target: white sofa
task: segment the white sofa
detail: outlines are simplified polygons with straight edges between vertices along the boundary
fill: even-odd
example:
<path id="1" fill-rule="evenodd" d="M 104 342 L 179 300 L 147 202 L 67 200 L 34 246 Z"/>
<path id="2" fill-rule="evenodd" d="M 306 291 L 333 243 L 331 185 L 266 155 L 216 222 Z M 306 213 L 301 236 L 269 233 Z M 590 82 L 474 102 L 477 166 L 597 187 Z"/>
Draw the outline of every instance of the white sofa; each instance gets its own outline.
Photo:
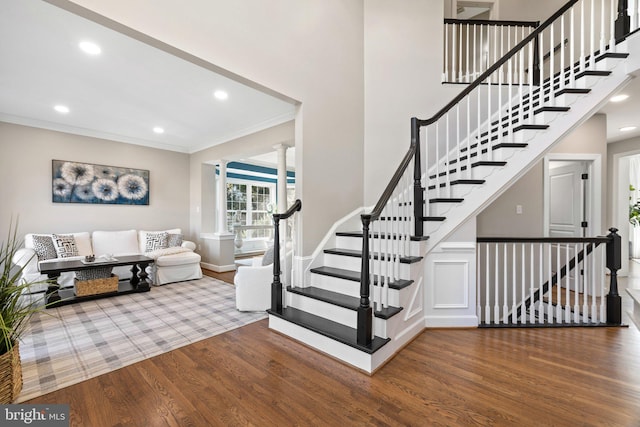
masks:
<path id="1" fill-rule="evenodd" d="M 111 255 L 115 257 L 127 255 L 145 255 L 154 259 L 154 263 L 148 268 L 149 279 L 154 285 L 158 285 L 202 278 L 202 271 L 200 266 L 201 256 L 194 252 L 196 245 L 192 242 L 183 240 L 180 228 L 160 231 L 127 230 L 119 231 L 103 231 L 51 234 L 26 234 L 24 241 L 24 248 L 19 249 L 13 258 L 13 263 L 23 268 L 21 279 L 28 282 L 39 282 L 29 287 L 29 294 L 47 290 L 46 275 L 40 273 L 40 265 L 47 262 L 76 259 L 81 259 L 88 255 L 102 256 Z M 62 287 L 73 286 L 75 272 L 68 272 L 61 275 L 57 281 Z M 122 279 L 131 278 L 130 267 L 115 267 L 112 272 Z M 47 237 L 51 238 L 52 249 L 49 245 Z"/>

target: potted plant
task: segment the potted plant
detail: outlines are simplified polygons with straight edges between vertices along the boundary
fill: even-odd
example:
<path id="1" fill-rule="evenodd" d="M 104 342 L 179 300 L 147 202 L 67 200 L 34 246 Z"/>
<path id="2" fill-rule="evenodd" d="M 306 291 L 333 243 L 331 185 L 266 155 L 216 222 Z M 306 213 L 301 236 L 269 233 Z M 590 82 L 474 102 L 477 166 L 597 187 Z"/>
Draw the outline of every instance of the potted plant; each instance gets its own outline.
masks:
<path id="1" fill-rule="evenodd" d="M 24 290 L 33 283 L 21 283 L 20 279 L 23 268 L 13 266 L 12 259 L 22 243 L 17 238 L 17 222 L 14 229 L 12 221 L 9 228 L 7 241 L 0 244 L 0 387 L 0 405 L 13 402 L 22 389 L 22 371 L 19 352 L 19 340 L 24 332 L 29 320 L 34 313 L 41 310 L 43 306 L 33 302 L 27 303 L 21 296 Z"/>

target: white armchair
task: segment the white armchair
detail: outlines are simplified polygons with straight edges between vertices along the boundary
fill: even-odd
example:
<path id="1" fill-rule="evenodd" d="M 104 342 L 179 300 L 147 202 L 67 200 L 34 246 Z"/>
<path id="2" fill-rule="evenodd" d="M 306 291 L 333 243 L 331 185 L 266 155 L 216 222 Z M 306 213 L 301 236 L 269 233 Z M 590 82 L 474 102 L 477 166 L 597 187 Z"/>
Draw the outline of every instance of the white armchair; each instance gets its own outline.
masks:
<path id="1" fill-rule="evenodd" d="M 263 257 L 259 257 L 253 258 L 251 266 L 239 266 L 234 277 L 234 282 L 236 294 L 236 308 L 240 311 L 263 311 L 271 307 L 271 285 L 273 281 L 273 262 L 263 266 L 264 259 L 269 257 L 268 250 Z M 291 266 L 292 252 L 287 252 L 287 266 Z M 285 257 L 281 256 L 281 270 L 284 271 L 285 267 Z"/>

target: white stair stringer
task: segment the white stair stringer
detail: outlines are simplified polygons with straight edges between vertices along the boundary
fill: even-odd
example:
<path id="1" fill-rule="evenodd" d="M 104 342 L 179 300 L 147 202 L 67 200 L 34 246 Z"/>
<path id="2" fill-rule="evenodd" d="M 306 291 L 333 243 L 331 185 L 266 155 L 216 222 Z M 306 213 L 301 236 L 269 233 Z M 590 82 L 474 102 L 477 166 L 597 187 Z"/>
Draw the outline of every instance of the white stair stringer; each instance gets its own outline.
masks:
<path id="1" fill-rule="evenodd" d="M 580 102 L 573 102 L 569 111 L 564 114 L 563 120 L 554 120 L 547 130 L 528 130 L 524 131 L 534 135 L 527 140 L 528 146 L 512 156 L 505 166 L 494 168 L 491 173 L 484 177 L 485 183 L 482 187 L 467 195 L 462 202 L 450 207 L 445 213 L 446 219 L 430 234 L 427 244 L 429 251 L 454 231 L 469 218 L 475 216 L 491 203 L 532 167 L 557 143 L 596 112 L 607 102 L 609 97 L 633 78 L 625 65 L 626 59 L 617 59 L 611 75 L 600 79 L 591 88 L 591 93 L 571 96 L 579 96 Z M 613 60 L 608 63 L 613 64 Z"/>

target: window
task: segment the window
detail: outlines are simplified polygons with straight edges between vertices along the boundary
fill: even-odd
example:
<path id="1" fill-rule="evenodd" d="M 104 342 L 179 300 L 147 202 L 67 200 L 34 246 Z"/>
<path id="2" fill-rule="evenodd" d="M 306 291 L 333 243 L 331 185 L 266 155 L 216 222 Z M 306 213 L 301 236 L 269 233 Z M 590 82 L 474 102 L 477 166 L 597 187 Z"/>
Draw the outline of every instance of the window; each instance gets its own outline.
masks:
<path id="1" fill-rule="evenodd" d="M 275 204 L 275 185 L 254 183 L 227 182 L 227 224 L 229 230 L 233 230 L 233 225 L 264 225 L 269 226 L 273 224 L 271 215 Z M 267 238 L 271 237 L 272 231 L 269 229 L 257 229 L 253 230 L 248 230 L 243 234 L 242 238 Z"/>

